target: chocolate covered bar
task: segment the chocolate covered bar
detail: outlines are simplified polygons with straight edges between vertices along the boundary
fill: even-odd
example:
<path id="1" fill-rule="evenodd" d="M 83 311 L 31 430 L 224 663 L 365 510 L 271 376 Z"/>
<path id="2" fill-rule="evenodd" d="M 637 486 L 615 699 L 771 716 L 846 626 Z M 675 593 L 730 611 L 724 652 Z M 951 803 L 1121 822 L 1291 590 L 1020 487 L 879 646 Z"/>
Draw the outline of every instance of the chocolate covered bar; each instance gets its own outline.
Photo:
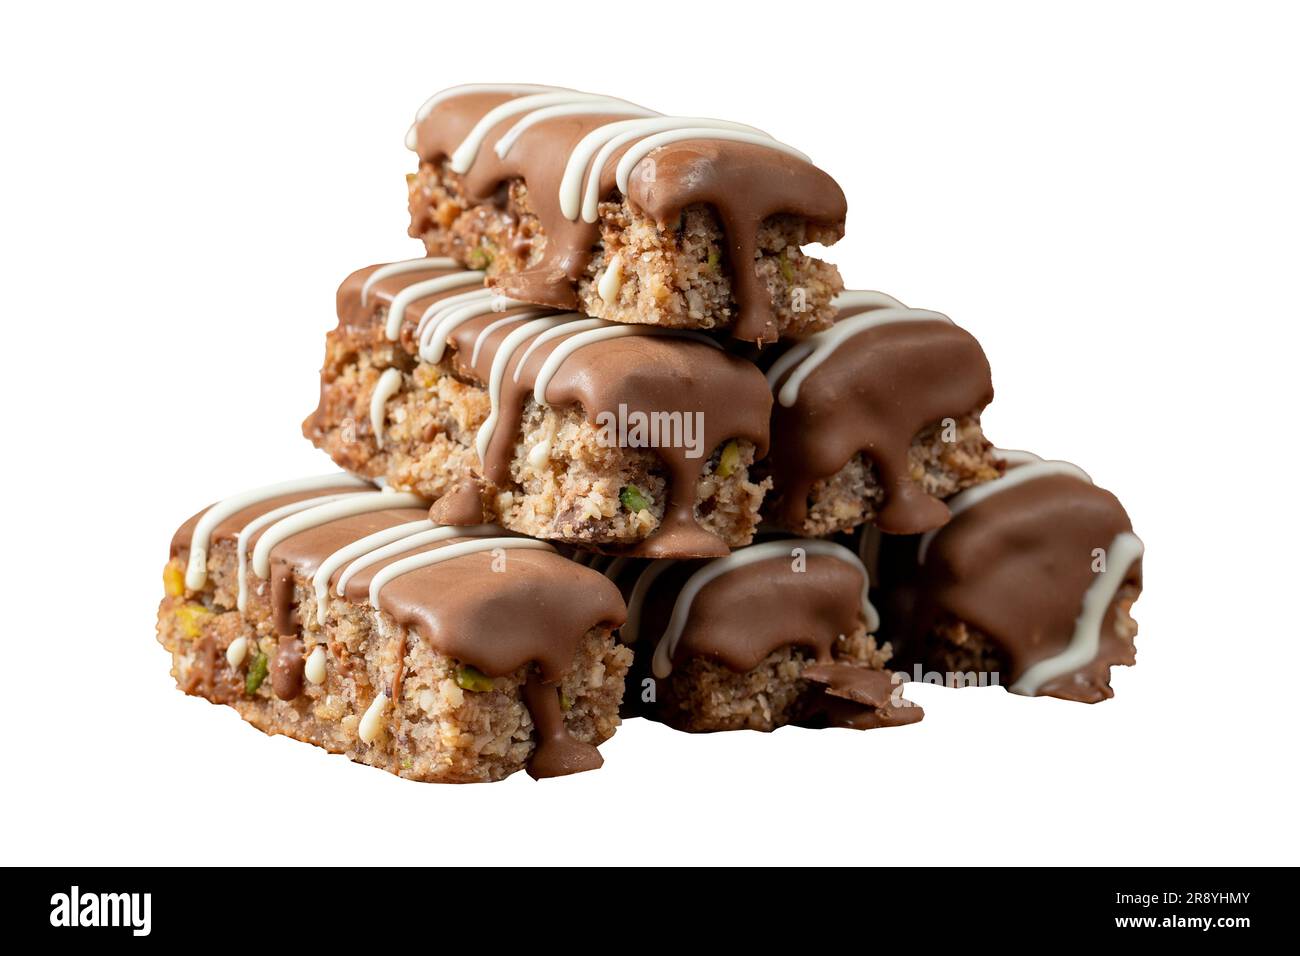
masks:
<path id="1" fill-rule="evenodd" d="M 1109 492 L 1095 486 L 1084 471 L 1067 462 L 1046 461 L 1026 452 L 999 452 L 1009 469 L 1003 477 L 966 490 L 949 500 L 951 522 L 918 538 L 885 540 L 880 554 L 885 631 L 897 644 L 900 660 L 953 686 L 999 683 L 1014 693 L 1094 703 L 1112 696 L 1110 667 L 1135 663 L 1134 638 L 1138 629 L 1129 612 L 1141 589 L 1143 548 L 1121 503 Z"/>
<path id="2" fill-rule="evenodd" d="M 615 321 L 681 328 L 725 329 L 740 340 L 765 342 L 826 327 L 832 319 L 831 297 L 843 287 L 835 266 L 806 256 L 800 248 L 810 243 L 832 244 L 842 237 L 847 203 L 839 186 L 801 153 L 753 127 L 721 120 L 663 115 L 617 98 L 535 85 L 485 84 L 450 88 L 433 96 L 420 109 L 406 142 L 419 156 L 419 171 L 408 178 L 412 236 L 422 239 L 430 256 L 451 256 L 467 267 L 486 270 L 494 288 L 511 298 Z"/>
<path id="3" fill-rule="evenodd" d="M 885 667 L 891 648 L 876 642 L 877 615 L 869 600 L 866 571 L 853 552 L 834 542 L 808 539 L 767 540 L 710 561 L 639 561 L 594 557 L 586 559 L 619 583 L 628 603 L 629 617 L 619 636 L 637 655 L 626 697 L 627 710 L 693 733 L 745 729 L 768 731 L 787 724 L 864 729 L 915 722 L 923 717 L 921 709 L 900 696 L 900 683 Z"/>
<path id="4" fill-rule="evenodd" d="M 994 395 L 988 362 L 977 340 L 941 313 L 909 308 L 890 296 L 871 291 L 849 291 L 837 296 L 835 326 L 792 345 L 771 362 L 766 375 L 775 397 L 772 415 L 772 453 L 760 469 L 772 477 L 773 488 L 763 506 L 767 520 L 793 533 L 822 537 L 870 522 L 889 533 L 914 534 L 937 528 L 949 519 L 943 499 L 967 487 L 997 477 L 1002 471 L 980 426 L 980 413 Z"/>
<path id="5" fill-rule="evenodd" d="M 449 259 L 429 258 L 360 269 L 343 282 L 338 294 L 338 327 L 328 335 L 318 406 L 302 430 L 342 468 L 441 500 L 447 524 L 495 521 L 518 533 L 605 550 L 656 557 L 718 556 L 752 540 L 766 483 L 750 477 L 751 464 L 767 450 L 771 395 L 759 369 L 699 332 L 609 322 L 533 306 L 482 288 L 482 273 L 463 269 Z"/>
<path id="6" fill-rule="evenodd" d="M 384 490 L 344 473 L 269 485 L 219 502 L 184 522 L 173 538 L 158 621 L 158 639 L 173 655 L 173 674 L 181 690 L 233 708 L 261 731 L 296 738 L 413 780 L 447 782 L 496 781 L 524 767 L 535 778 L 592 770 L 602 762 L 596 746 L 614 732 L 631 653 L 611 636 L 626 617 L 619 589 L 601 575 L 569 560 L 541 541 L 510 535 L 495 526 L 448 527 L 429 520 L 427 500 L 411 493 Z"/>

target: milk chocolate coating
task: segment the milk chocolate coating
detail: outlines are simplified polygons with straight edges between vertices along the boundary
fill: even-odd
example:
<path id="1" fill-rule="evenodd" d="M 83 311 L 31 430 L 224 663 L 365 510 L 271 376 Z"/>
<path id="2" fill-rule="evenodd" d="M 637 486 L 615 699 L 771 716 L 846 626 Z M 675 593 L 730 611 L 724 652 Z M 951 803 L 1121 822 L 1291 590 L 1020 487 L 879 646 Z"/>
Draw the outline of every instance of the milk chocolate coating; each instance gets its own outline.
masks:
<path id="1" fill-rule="evenodd" d="M 802 382 L 794 405 L 773 404 L 771 473 L 774 483 L 768 505 L 772 519 L 785 528 L 798 529 L 807 518 L 809 495 L 815 483 L 833 476 L 860 451 L 874 466 L 885 496 L 875 520 L 879 529 L 892 534 L 917 534 L 946 523 L 950 512 L 941 500 L 926 493 L 910 474 L 907 456 L 914 437 L 927 426 L 982 410 L 993 398 L 991 372 L 982 348 L 971 334 L 951 323 L 937 320 L 892 323 L 869 328 L 847 339 Z M 845 309 L 837 317 L 837 322 L 865 310 Z M 778 391 L 788 374 L 773 384 Z"/>
<path id="2" fill-rule="evenodd" d="M 1108 549 L 1119 533 L 1133 531 L 1127 513 L 1114 495 L 1074 476 L 1055 474 L 1039 477 L 986 498 L 955 516 L 931 541 L 923 564 L 916 565 L 916 540 L 894 541 L 881 560 L 899 583 L 893 600 L 886 602 L 886 634 L 897 641 L 899 657 L 923 663 L 928 638 L 937 625 L 962 620 L 992 640 L 1004 670 L 998 682 L 1009 687 L 1032 665 L 1061 653 L 1069 645 L 1087 588 L 1095 581 L 1094 549 Z M 1093 703 L 1110 696 L 1109 667 L 1135 663 L 1131 647 L 1114 635 L 1116 607 L 1113 601 L 1102 622 L 1099 654 L 1084 667 L 1044 684 L 1036 693 Z M 1130 568 L 1124 582 L 1141 587 L 1141 559 Z"/>
<path id="3" fill-rule="evenodd" d="M 915 711 L 909 718 L 881 716 L 876 724 L 864 719 L 863 712 L 879 709 L 894 712 L 889 698 L 893 683 L 889 673 L 834 660 L 831 653 L 840 636 L 852 634 L 861 626 L 863 571 L 847 562 L 830 556 L 808 553 L 802 571 L 794 571 L 790 557 L 779 557 L 737 566 L 704 585 L 692 601 L 686 624 L 672 657 L 674 667 L 691 658 L 705 658 L 739 674 L 753 669 L 772 653 L 786 647 L 808 648 L 817 663 L 804 667 L 803 676 L 838 698 L 834 705 L 819 705 L 815 693 L 807 703 L 806 722 L 821 726 L 867 727 L 920 720 L 923 712 L 918 706 L 900 707 L 896 712 Z M 643 675 L 654 648 L 666 630 L 679 592 L 691 573 L 701 568 L 700 562 L 682 562 L 659 576 L 651 585 L 640 611 L 636 637 L 637 673 Z M 642 568 L 636 565 L 618 576 L 627 593 Z M 665 682 L 658 705 L 671 704 L 671 681 Z"/>
<path id="4" fill-rule="evenodd" d="M 551 380 L 545 395 L 552 406 L 580 405 L 588 421 L 598 428 L 602 414 L 617 416 L 621 404 L 628 412 L 702 414 L 702 454 L 692 459 L 688 447 L 652 447 L 667 473 L 668 496 L 660 526 L 646 539 L 624 552 L 647 557 L 708 557 L 728 554 L 726 543 L 700 525 L 695 516 L 696 486 L 712 452 L 731 438 L 749 439 L 756 447 L 756 457 L 766 454 L 772 397 L 764 377 L 752 363 L 700 341 L 674 336 L 633 335 L 589 344 L 568 356 Z M 523 349 L 517 350 L 502 381 L 501 414 L 481 470 L 485 479 L 498 484 L 507 483 L 525 401 L 532 394 L 538 372 L 563 338 L 556 338 L 535 349 L 514 378 Z M 352 328 L 373 327 L 398 292 L 412 283 L 456 270 L 438 269 L 383 278 L 370 287 L 366 306 L 361 305 L 361 287 L 377 265 L 353 273 L 337 292 L 340 324 Z M 474 318 L 459 326 L 450 337 L 455 372 L 464 379 L 484 387 L 499 347 L 515 326 L 502 326 L 478 342 L 483 329 L 500 319 L 525 310 L 513 309 Z M 421 314 L 433 303 L 465 290 L 456 289 L 415 300 L 408 307 L 398 338 L 410 353 L 418 348 L 412 337 Z M 469 364 L 476 342 L 479 346 L 478 362 Z"/>
<path id="5" fill-rule="evenodd" d="M 468 480 L 458 484 L 450 491 L 434 502 L 429 511 L 429 519 L 438 524 L 459 527 L 465 527 L 485 523 L 481 484 L 474 480 Z"/>
<path id="6" fill-rule="evenodd" d="M 678 142 L 657 148 L 646 158 L 655 161 L 655 175 L 651 181 L 632 170 L 627 201 L 668 232 L 684 207 L 698 203 L 714 206 L 725 230 L 737 313 L 731 332 L 736 338 L 748 341 L 774 341 L 778 335 L 769 297 L 754 268 L 759 226 L 770 216 L 789 213 L 842 231 L 848 205 L 841 189 L 829 175 L 803 160 L 777 150 L 740 142 L 704 139 Z M 493 284 L 509 297 L 562 309 L 577 308 L 576 286 L 600 240 L 599 224 L 568 220 L 559 209 L 559 189 L 566 162 L 575 144 L 597 127 L 627 118 L 621 114 L 560 116 L 536 124 L 518 138 L 503 161 L 492 147 L 518 118 L 507 119 L 490 131 L 460 186 L 474 203 L 501 202 L 503 184 L 518 177 L 526 183 L 531 206 L 546 237 L 543 258 L 525 272 L 494 277 Z M 416 150 L 422 162 L 438 163 L 451 154 L 485 113 L 518 94 L 473 93 L 452 97 L 439 104 L 416 126 Z M 601 198 L 616 197 L 615 168 L 630 143 L 615 151 L 600 173 Z M 413 209 L 412 235 L 419 236 L 426 227 Z"/>
<path id="7" fill-rule="evenodd" d="M 619 627 L 627 614 L 617 587 L 603 576 L 550 551 L 513 549 L 505 552 L 504 570 L 494 569 L 494 555 L 488 551 L 464 555 L 399 576 L 382 588 L 378 607 L 427 642 L 432 649 L 495 678 L 528 665 L 535 665 L 537 687 L 523 695 L 538 731 L 537 747 L 528 770 L 537 777 L 599 765 L 595 748 L 568 738 L 555 687 L 570 667 L 583 636 L 594 627 Z M 310 579 L 322 562 L 344 546 L 383 529 L 427 517 L 422 508 L 394 508 L 342 518 L 288 537 L 270 551 L 272 580 Z M 273 690 L 280 699 L 291 699 L 301 692 L 303 654 L 291 606 L 292 588 L 272 589 L 273 617 L 282 636 L 272 663 Z M 283 505 L 314 496 L 300 493 L 268 499 L 234 514 L 216 526 L 212 542 L 234 542 L 241 528 L 257 517 Z M 468 539 L 453 538 L 392 556 L 356 573 L 347 584 L 345 598 L 356 604 L 366 604 L 372 576 L 392 562 Z M 186 557 L 199 513 L 184 524 L 172 539 L 171 555 Z M 264 528 L 247 543 L 250 554 Z M 547 695 L 555 701 L 554 709 L 543 701 Z M 330 582 L 331 589 L 342 571 L 341 567 Z"/>

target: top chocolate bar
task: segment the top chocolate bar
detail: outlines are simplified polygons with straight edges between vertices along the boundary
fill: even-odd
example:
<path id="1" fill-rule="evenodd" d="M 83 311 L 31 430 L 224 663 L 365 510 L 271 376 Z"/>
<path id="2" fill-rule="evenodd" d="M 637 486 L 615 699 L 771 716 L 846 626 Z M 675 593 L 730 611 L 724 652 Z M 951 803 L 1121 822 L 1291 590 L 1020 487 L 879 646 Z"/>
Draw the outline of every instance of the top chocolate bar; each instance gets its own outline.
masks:
<path id="1" fill-rule="evenodd" d="M 616 98 L 534 85 L 481 84 L 455 87 L 436 94 L 421 107 L 406 142 L 420 157 L 419 172 L 408 177 L 412 236 L 422 239 L 430 256 L 451 256 L 466 266 L 487 271 L 489 283 L 511 298 L 615 321 L 697 329 L 727 329 L 738 339 L 764 343 L 827 328 L 835 318 L 831 300 L 844 286 L 834 265 L 804 255 L 800 247 L 810 243 L 832 244 L 842 237 L 847 203 L 838 184 L 800 152 L 753 127 L 712 118 L 665 116 Z"/>

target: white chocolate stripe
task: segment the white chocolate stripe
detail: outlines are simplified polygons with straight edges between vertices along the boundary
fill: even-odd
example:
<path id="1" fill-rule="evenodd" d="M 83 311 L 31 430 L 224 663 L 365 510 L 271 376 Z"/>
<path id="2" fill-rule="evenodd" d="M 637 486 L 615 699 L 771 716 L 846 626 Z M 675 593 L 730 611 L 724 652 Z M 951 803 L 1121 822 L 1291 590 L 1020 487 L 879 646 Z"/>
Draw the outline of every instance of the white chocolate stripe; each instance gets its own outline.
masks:
<path id="1" fill-rule="evenodd" d="M 637 142 L 624 153 L 616 168 L 615 178 L 619 191 L 626 195 L 631 174 L 636 165 L 654 149 L 677 142 L 692 140 L 717 140 L 747 143 L 780 151 L 810 163 L 808 156 L 800 151 L 768 136 L 751 133 L 746 131 L 704 127 L 688 127 L 669 130 L 650 136 Z"/>
<path id="2" fill-rule="evenodd" d="M 1030 666 L 1009 689 L 1013 693 L 1032 697 L 1045 684 L 1059 677 L 1077 670 L 1095 659 L 1100 649 L 1101 630 L 1106 612 L 1134 563 L 1143 556 L 1144 545 L 1132 532 L 1120 532 L 1106 551 L 1106 567 L 1089 586 L 1083 598 L 1082 607 L 1066 650 Z"/>
<path id="3" fill-rule="evenodd" d="M 450 337 L 459 326 L 481 316 L 529 305 L 519 300 L 491 294 L 486 298 L 474 301 L 443 313 L 432 323 L 421 338 L 420 355 L 424 361 L 433 363 L 441 360 Z M 534 308 L 530 313 L 535 317 L 555 313 L 551 310 Z"/>
<path id="4" fill-rule="evenodd" d="M 639 138 L 670 130 L 688 128 L 703 128 L 749 132 L 759 136 L 767 136 L 763 131 L 747 125 L 709 118 L 658 116 L 650 118 L 626 120 L 602 125 L 585 136 L 571 151 L 561 180 L 559 199 L 562 214 L 571 221 L 577 221 L 580 214 L 585 222 L 594 223 L 598 219 L 599 187 L 601 175 L 610 158 L 623 145 Z M 586 175 L 586 189 L 582 189 Z"/>
<path id="5" fill-rule="evenodd" d="M 546 390 L 554 376 L 566 359 L 581 348 L 604 340 L 631 335 L 650 336 L 669 336 L 692 339 L 720 349 L 721 345 L 706 335 L 690 330 L 666 329 L 642 325 L 619 324 L 585 317 L 577 313 L 552 314 L 532 320 L 508 334 L 497 350 L 489 376 L 490 413 L 476 436 L 476 446 L 481 462 L 485 462 L 495 428 L 500 417 L 501 385 L 506 370 L 519 348 L 524 349 L 514 367 L 511 379 L 518 381 L 525 363 L 538 347 L 554 339 L 567 336 L 553 348 L 538 373 L 533 390 L 535 401 L 547 406 Z"/>
<path id="6" fill-rule="evenodd" d="M 754 545 L 740 549 L 727 556 L 710 561 L 691 575 L 678 593 L 666 631 L 655 648 L 652 666 L 654 676 L 661 679 L 671 675 L 673 655 L 685 629 L 694 599 L 704 587 L 719 576 L 760 561 L 790 557 L 795 549 L 802 549 L 806 554 L 833 557 L 862 570 L 863 582 L 860 595 L 861 607 L 868 631 L 873 632 L 879 628 L 879 617 L 869 598 L 869 581 L 865 567 L 852 551 L 836 543 L 814 539 L 787 539 Z"/>
<path id="7" fill-rule="evenodd" d="M 603 328 L 607 323 L 603 320 L 595 318 L 581 318 L 543 332 L 533 338 L 523 352 L 515 366 L 512 377 L 514 381 L 518 382 L 523 368 L 536 349 L 545 343 L 564 336 Z"/>
<path id="8" fill-rule="evenodd" d="M 323 627 L 327 618 L 326 607 L 329 581 L 335 571 L 347 563 L 391 542 L 407 537 L 419 531 L 434 527 L 433 521 L 421 519 L 380 530 L 346 545 L 332 553 L 322 562 L 313 576 L 312 583 L 317 603 L 317 622 Z"/>
<path id="9" fill-rule="evenodd" d="M 437 525 L 377 548 L 355 559 L 344 569 L 336 585 L 336 593 L 342 597 L 350 580 L 359 572 L 380 562 L 423 546 L 456 537 L 480 537 L 505 535 L 504 529 L 492 523 L 462 527 Z"/>
<path id="10" fill-rule="evenodd" d="M 576 312 L 531 320 L 508 334 L 497 349 L 488 378 L 490 409 L 489 415 L 476 434 L 475 443 L 480 462 L 485 464 L 487 451 L 500 414 L 500 393 L 506 369 L 516 349 L 531 336 L 578 318 Z"/>
<path id="11" fill-rule="evenodd" d="M 749 143 L 783 152 L 808 162 L 808 156 L 753 126 L 714 118 L 666 116 L 619 98 L 548 86 L 479 84 L 454 87 L 436 94 L 422 105 L 406 138 L 407 148 L 416 149 L 416 127 L 438 104 L 456 96 L 485 92 L 520 94 L 497 105 L 483 114 L 450 156 L 451 169 L 463 175 L 473 166 L 491 129 L 513 117 L 521 117 L 500 135 L 493 150 L 503 160 L 526 132 L 542 122 L 568 116 L 610 114 L 634 117 L 601 124 L 583 137 L 567 156 L 558 191 L 561 214 L 571 221 L 597 222 L 602 172 L 617 150 L 631 144 L 615 171 L 618 188 L 626 194 L 631 172 L 655 148 L 686 140 L 722 140 Z"/>
<path id="12" fill-rule="evenodd" d="M 508 324 L 531 320 L 546 315 L 546 310 L 524 312 L 513 316 L 508 316 L 494 321 L 483 327 L 475 336 L 471 353 L 470 364 L 471 368 L 477 366 L 482 348 L 496 330 Z"/>
<path id="13" fill-rule="evenodd" d="M 269 576 L 271 551 L 280 543 L 294 535 L 331 522 L 356 515 L 392 508 L 421 507 L 427 505 L 427 499 L 413 493 L 384 490 L 360 495 L 312 508 L 284 518 L 265 530 L 255 546 L 252 558 L 253 570 L 261 579 Z"/>
<path id="14" fill-rule="evenodd" d="M 394 562 L 381 569 L 372 579 L 369 590 L 369 602 L 374 608 L 379 608 L 379 597 L 383 587 L 396 578 L 411 572 L 469 554 L 498 549 L 530 549 L 554 551 L 553 547 L 545 542 L 533 539 L 518 537 L 486 537 L 473 540 L 450 544 L 432 551 L 420 553 Z"/>
<path id="15" fill-rule="evenodd" d="M 640 325 L 611 324 L 599 320 L 601 325 L 592 329 L 583 322 L 573 323 L 573 330 L 578 333 L 560 342 L 547 357 L 537 375 L 534 388 L 534 398 L 540 404 L 548 404 L 545 394 L 551 380 L 566 359 L 581 348 L 603 341 L 624 336 L 670 337 L 685 338 L 706 343 L 718 349 L 723 348 L 718 342 L 701 333 L 680 329 L 669 329 Z"/>
<path id="16" fill-rule="evenodd" d="M 373 484 L 348 473 L 340 473 L 308 477 L 282 482 L 243 492 L 216 503 L 201 515 L 192 532 L 185 580 L 186 588 L 199 591 L 206 583 L 207 575 L 206 562 L 212 534 L 222 521 L 243 510 L 264 501 L 280 496 L 350 486 L 361 488 L 374 488 Z"/>
<path id="17" fill-rule="evenodd" d="M 272 510 L 252 520 L 239 531 L 236 541 L 237 573 L 237 609 L 243 613 L 247 608 L 248 589 L 246 577 L 247 567 L 247 543 L 259 530 L 292 514 L 345 498 L 368 493 L 359 491 L 350 493 L 316 496 L 288 504 Z"/>
<path id="18" fill-rule="evenodd" d="M 655 112 L 615 98 L 606 98 L 586 102 L 562 104 L 535 110 L 514 124 L 497 141 L 494 150 L 499 158 L 504 159 L 517 141 L 527 130 L 544 121 L 565 116 L 606 114 L 644 117 L 660 115 Z"/>
<path id="19" fill-rule="evenodd" d="M 450 165 L 453 171 L 462 175 L 468 172 L 475 161 L 486 137 L 496 125 L 514 116 L 547 107 L 581 103 L 600 103 L 609 107 L 611 112 L 617 103 L 632 110 L 641 111 L 643 107 L 610 97 L 574 91 L 536 93 L 508 100 L 496 106 L 484 114 L 450 156 Z"/>
<path id="20" fill-rule="evenodd" d="M 639 637 L 642 610 L 648 593 L 655 580 L 677 561 L 673 559 L 657 559 L 646 566 L 638 576 L 628 597 L 627 602 L 628 613 L 626 622 L 619 632 L 623 642 L 629 644 L 635 643 Z"/>
<path id="21" fill-rule="evenodd" d="M 416 150 L 416 128 L 432 111 L 439 104 L 449 99 L 459 96 L 485 93 L 527 94 L 558 91 L 563 88 L 530 84 L 465 84 L 440 91 L 426 100 L 416 112 L 415 123 L 408 129 L 405 142 L 408 149 Z"/>
<path id="22" fill-rule="evenodd" d="M 1035 453 L 1023 450 L 994 448 L 992 454 L 997 458 L 1003 461 L 1009 466 L 1014 467 L 1044 460 Z"/>
<path id="23" fill-rule="evenodd" d="M 376 283 L 390 277 L 415 272 L 459 268 L 459 264 L 455 260 L 444 257 L 424 257 L 381 265 L 364 280 L 360 295 L 360 303 L 363 308 L 367 305 L 370 291 Z"/>
<path id="24" fill-rule="evenodd" d="M 904 322 L 939 321 L 951 323 L 950 319 L 941 313 L 917 309 L 884 307 L 875 309 L 841 320 L 828 329 L 809 337 L 776 362 L 768 373 L 769 384 L 774 386 L 787 369 L 791 371 L 777 394 L 778 402 L 785 407 L 795 405 L 802 382 L 846 341 L 872 328 Z"/>
<path id="25" fill-rule="evenodd" d="M 1069 475 L 1091 484 L 1091 478 L 1086 472 L 1069 462 L 1040 460 L 1011 469 L 999 478 L 967 488 L 946 502 L 953 518 L 991 496 L 1038 478 L 1053 475 Z M 923 533 L 918 549 L 918 563 L 924 564 L 931 541 L 948 525 Z"/>
<path id="26" fill-rule="evenodd" d="M 882 308 L 907 309 L 901 301 L 881 292 L 865 290 L 849 290 L 840 293 L 832 300 L 832 306 L 838 310 L 853 308 L 875 309 Z M 807 340 L 795 344 L 776 360 L 765 375 L 770 388 L 775 388 L 777 383 L 788 370 L 808 356 L 814 349 L 816 335 Z"/>
<path id="27" fill-rule="evenodd" d="M 389 341 L 397 341 L 406 310 L 414 302 L 422 298 L 462 286 L 483 283 L 485 272 L 472 270 L 459 272 L 415 283 L 401 290 L 394 298 L 389 307 L 385 329 L 386 337 Z"/>
<path id="28" fill-rule="evenodd" d="M 370 420 L 376 443 L 379 448 L 383 448 L 386 416 L 386 402 L 401 388 L 402 374 L 397 368 L 388 368 L 382 373 L 371 396 L 369 410 Z"/>
<path id="29" fill-rule="evenodd" d="M 431 324 L 435 324 L 446 313 L 457 309 L 462 306 L 483 301 L 490 301 L 496 294 L 489 288 L 479 288 L 466 292 L 458 293 L 433 302 L 422 314 L 417 324 L 416 332 L 419 337 L 423 338 Z"/>

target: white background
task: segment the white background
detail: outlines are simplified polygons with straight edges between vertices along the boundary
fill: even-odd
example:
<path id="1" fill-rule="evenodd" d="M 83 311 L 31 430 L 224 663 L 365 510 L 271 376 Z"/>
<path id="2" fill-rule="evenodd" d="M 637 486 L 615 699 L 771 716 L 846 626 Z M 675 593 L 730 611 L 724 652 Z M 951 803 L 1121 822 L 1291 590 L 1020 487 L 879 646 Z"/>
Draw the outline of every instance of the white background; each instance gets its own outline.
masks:
<path id="1" fill-rule="evenodd" d="M 767 5 L 532 3 L 517 10 L 426 1 L 409 5 L 208 5 L 206 14 L 157 5 L 9 5 L 0 34 L 4 308 L 5 762 L 0 848 L 7 863 L 245 863 L 269 860 L 272 830 L 282 863 L 1036 863 L 1300 863 L 1296 818 L 1296 357 L 1298 240 L 1296 19 L 1282 4 L 987 4 Z M 851 202 L 847 238 L 828 253 L 849 280 L 949 314 L 984 342 L 999 392 L 984 421 L 995 442 L 1077 461 L 1124 500 L 1147 547 L 1138 667 L 1115 672 L 1116 699 L 1093 707 L 984 690 L 913 689 L 927 719 L 902 730 L 689 736 L 633 720 L 605 746 L 603 771 L 537 784 L 522 774 L 490 787 L 419 786 L 247 727 L 231 712 L 176 692 L 152 629 L 170 533 L 192 511 L 232 491 L 328 467 L 297 430 L 315 402 L 316 374 L 339 280 L 360 265 L 420 254 L 406 234 L 404 129 L 423 98 L 448 84 L 505 80 L 599 89 L 667 112 L 737 118 L 799 146 L 840 180 Z"/>

